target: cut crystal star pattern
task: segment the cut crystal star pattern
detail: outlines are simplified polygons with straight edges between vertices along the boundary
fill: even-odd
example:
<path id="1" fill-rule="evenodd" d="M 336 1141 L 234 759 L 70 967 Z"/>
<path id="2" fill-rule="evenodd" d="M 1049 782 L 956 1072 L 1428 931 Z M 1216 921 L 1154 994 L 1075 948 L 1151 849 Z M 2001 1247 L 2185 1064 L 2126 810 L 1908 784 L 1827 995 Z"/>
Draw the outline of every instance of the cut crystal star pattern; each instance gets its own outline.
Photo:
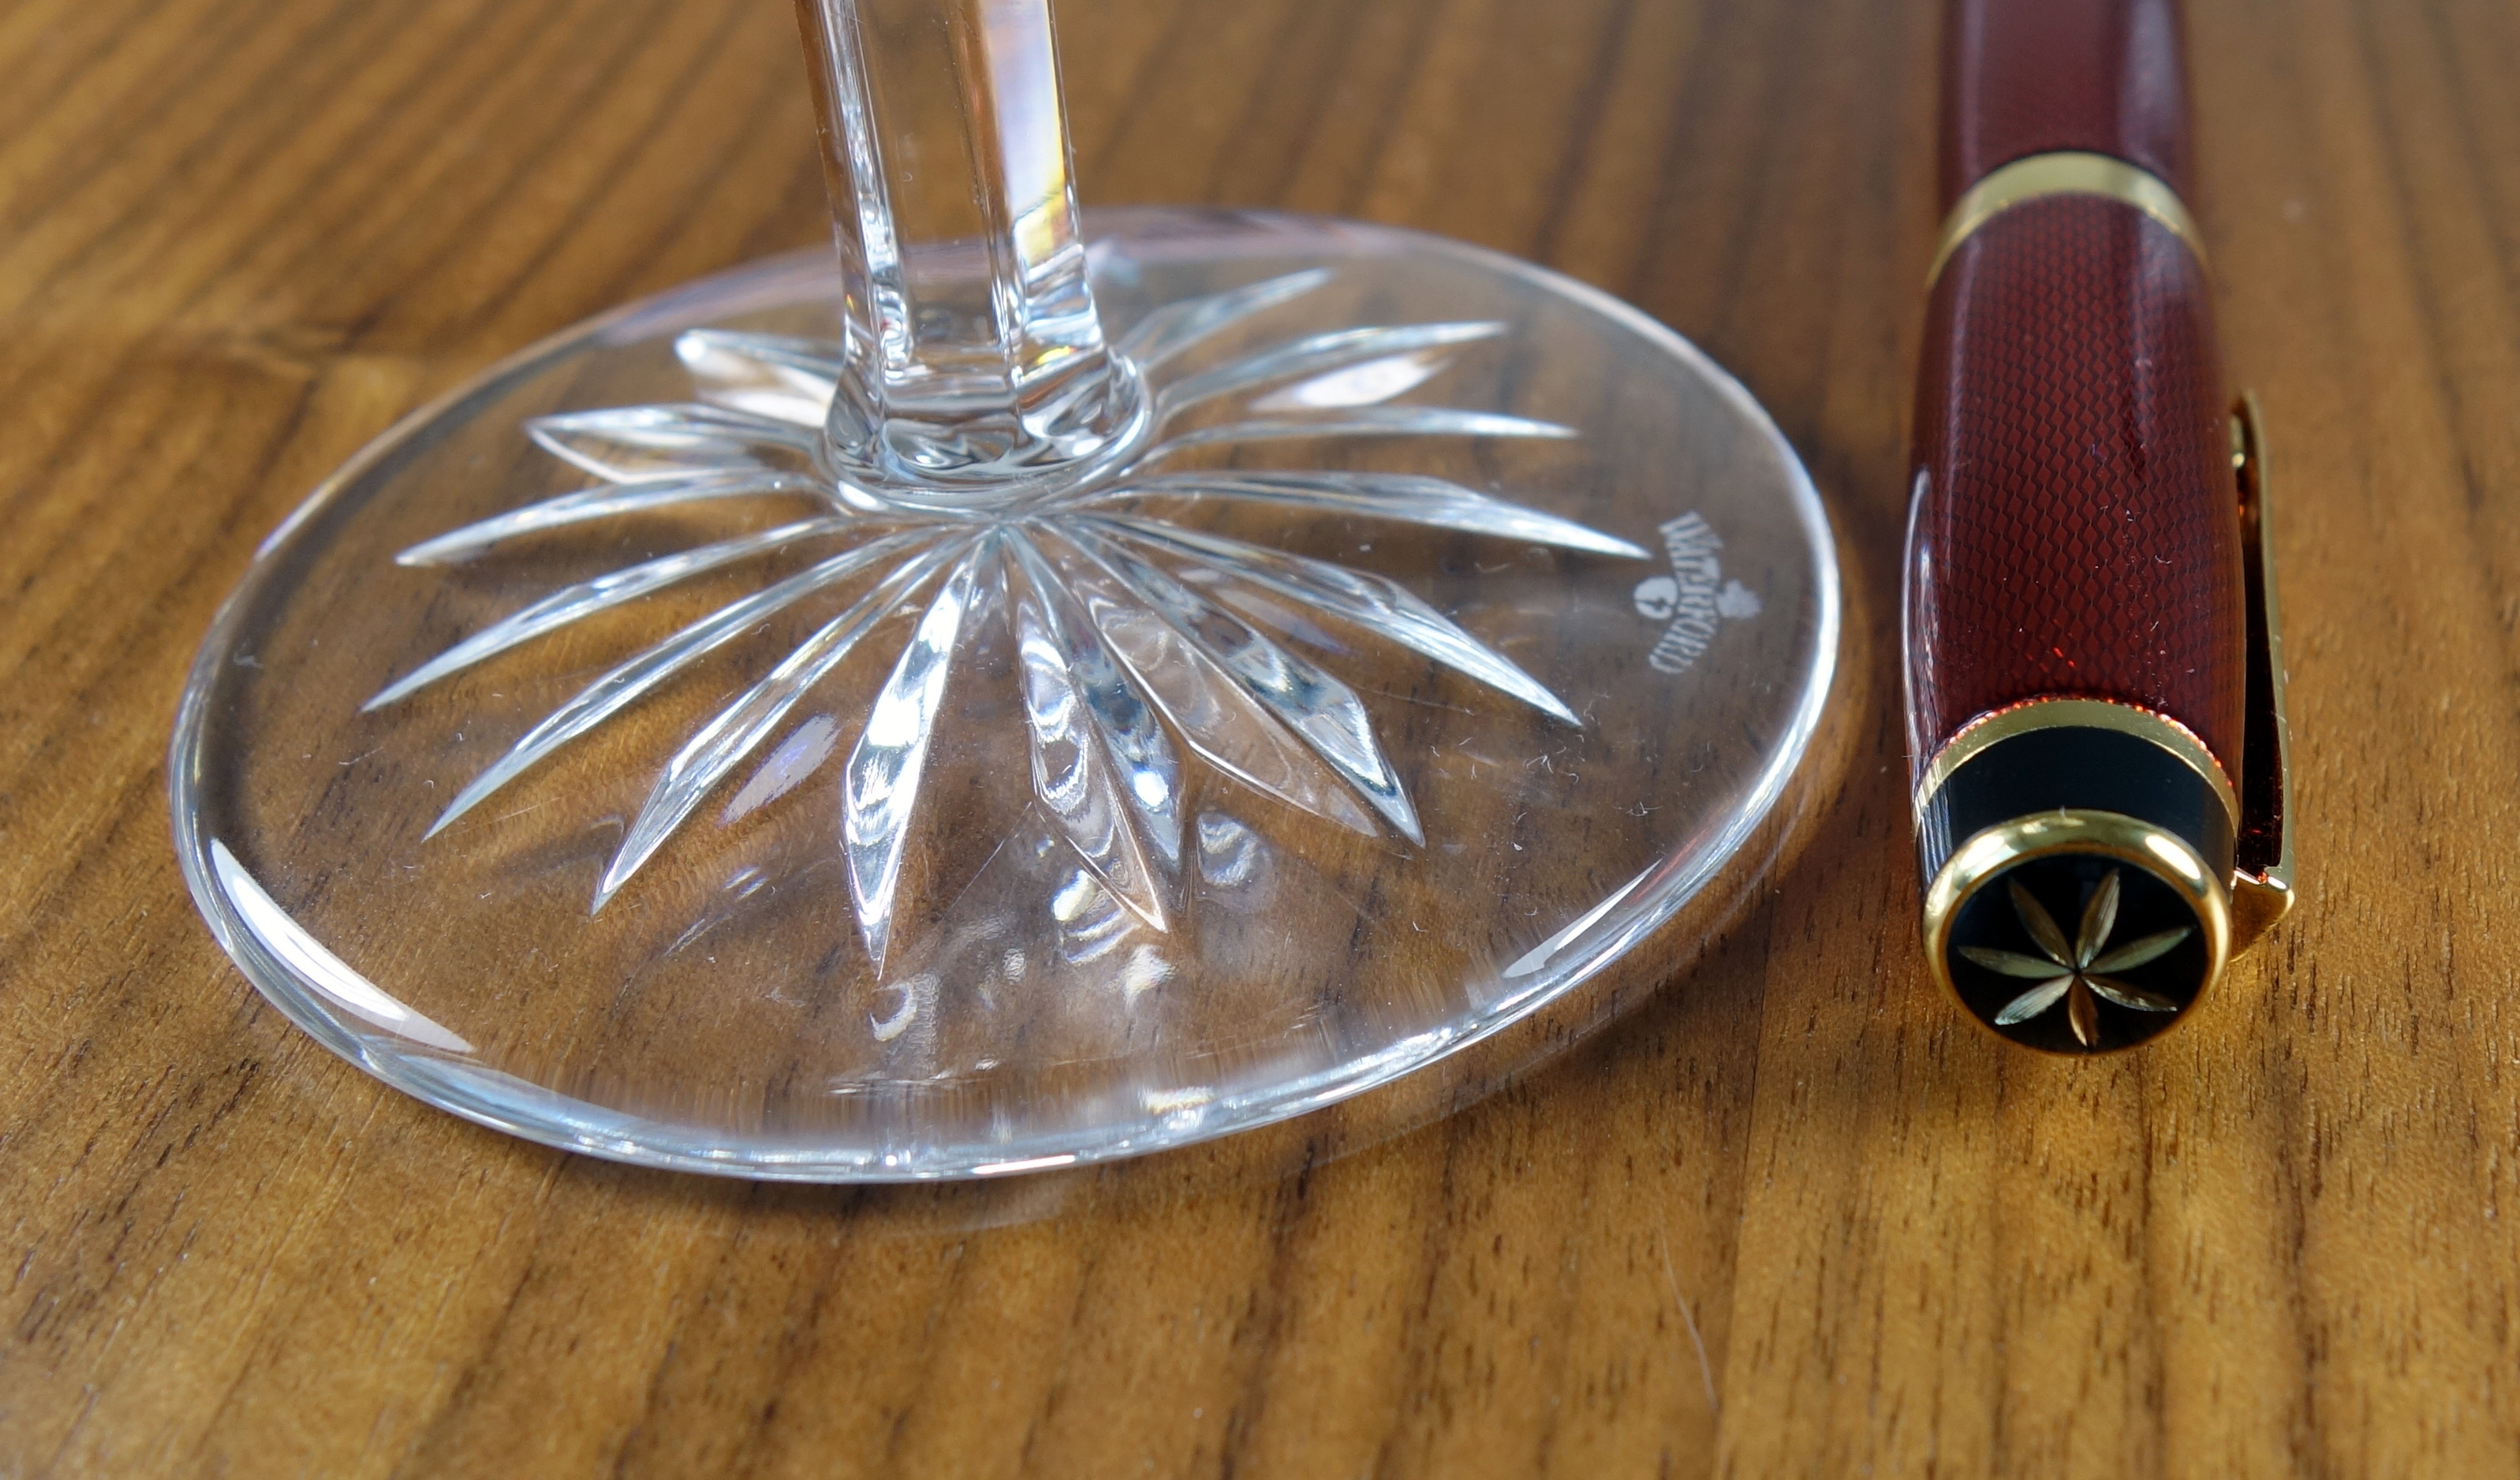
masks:
<path id="1" fill-rule="evenodd" d="M 821 681 L 894 614 L 924 601 L 844 763 L 840 834 L 862 943 L 879 969 L 891 943 L 905 854 L 949 677 L 981 624 L 1007 623 L 1016 651 L 1031 789 L 1059 835 L 1111 894 L 1156 929 L 1169 926 L 1182 871 L 1184 747 L 1218 774 L 1353 830 L 1423 840 L 1419 819 L 1354 691 L 1232 609 L 1238 593 L 1259 593 L 1338 617 L 1574 726 L 1578 719 L 1556 695 L 1406 589 L 1383 576 L 1168 522 L 1132 506 L 1150 496 L 1264 503 L 1326 516 L 1361 516 L 1611 557 L 1644 558 L 1629 541 L 1439 478 L 1370 471 L 1164 471 L 1183 448 L 1267 439 L 1397 434 L 1562 439 L 1568 427 L 1510 416 L 1390 402 L 1438 373 L 1458 347 L 1504 333 L 1495 322 L 1384 326 L 1310 336 L 1188 374 L 1173 369 L 1192 346 L 1328 281 L 1316 270 L 1156 310 L 1116 347 L 1146 381 L 1151 428 L 1143 449 L 1089 477 L 992 508 L 926 502 L 833 482 L 814 471 L 817 443 L 841 367 L 838 343 L 718 331 L 685 333 L 676 349 L 703 400 L 548 416 L 527 426 L 537 444 L 599 479 L 591 486 L 462 527 L 402 552 L 406 566 L 461 562 L 516 538 L 649 511 L 784 494 L 819 495 L 826 512 L 633 564 L 548 595 L 464 640 L 382 689 L 366 707 L 382 707 L 499 653 L 711 570 L 778 551 L 836 545 L 834 552 L 685 626 L 606 671 L 538 723 L 454 796 L 431 835 L 541 762 L 774 614 L 820 596 L 858 593 L 770 672 L 716 710 L 666 762 L 603 873 L 593 903 L 599 912 Z M 1238 420 L 1178 429 L 1183 412 L 1239 398 Z"/>

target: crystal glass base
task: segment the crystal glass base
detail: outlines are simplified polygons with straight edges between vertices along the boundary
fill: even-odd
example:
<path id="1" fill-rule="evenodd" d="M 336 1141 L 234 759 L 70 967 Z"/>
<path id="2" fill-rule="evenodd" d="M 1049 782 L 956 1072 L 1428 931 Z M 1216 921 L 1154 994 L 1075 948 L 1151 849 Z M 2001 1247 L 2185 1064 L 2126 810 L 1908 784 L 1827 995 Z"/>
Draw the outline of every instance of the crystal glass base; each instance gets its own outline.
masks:
<path id="1" fill-rule="evenodd" d="M 1742 388 L 1665 328 L 1567 279 L 1453 243 L 1352 223 L 1218 212 L 1130 211 L 1088 217 L 1092 286 L 1143 414 L 1095 460 L 985 497 L 845 486 L 822 471 L 817 439 L 842 350 L 828 257 L 777 258 L 628 308 L 530 349 L 392 429 L 327 483 L 266 543 L 201 652 L 173 740 L 174 824 L 189 882 L 224 945 L 272 1002 L 337 1052 L 428 1102 L 526 1137 L 627 1161 L 769 1178 L 838 1181 L 979 1175 L 1142 1152 L 1299 1114 L 1423 1066 L 1561 1000 L 1728 873 L 1808 750 L 1833 668 L 1839 597 L 1824 513 L 1788 446 Z"/>

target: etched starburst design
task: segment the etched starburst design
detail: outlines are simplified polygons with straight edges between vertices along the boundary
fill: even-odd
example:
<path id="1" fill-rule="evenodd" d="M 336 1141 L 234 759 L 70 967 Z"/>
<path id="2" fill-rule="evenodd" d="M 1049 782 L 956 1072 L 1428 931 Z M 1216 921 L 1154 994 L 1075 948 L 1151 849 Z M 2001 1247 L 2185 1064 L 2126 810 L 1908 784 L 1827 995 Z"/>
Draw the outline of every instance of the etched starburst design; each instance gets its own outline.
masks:
<path id="1" fill-rule="evenodd" d="M 2075 1038 L 2087 1049 L 2098 1045 L 2098 1018 L 2094 995 L 2124 1008 L 2148 1012 L 2175 1012 L 2179 1005 L 2167 998 L 2103 974 L 2132 969 L 2157 960 L 2192 934 L 2192 927 L 2179 927 L 2145 936 L 2113 950 L 2105 949 L 2115 927 L 2120 898 L 2120 870 L 2109 872 L 2085 907 L 2075 939 L 2070 945 L 2049 912 L 2016 879 L 2007 881 L 2010 901 L 2020 922 L 2044 956 L 2037 957 L 1994 948 L 1962 946 L 1959 953 L 1978 965 L 2001 974 L 2039 981 L 1997 1013 L 1995 1024 L 2009 1027 L 2037 1017 L 2064 1002 Z"/>
<path id="2" fill-rule="evenodd" d="M 1182 449 L 1271 438 L 1404 434 L 1559 439 L 1569 428 L 1512 416 L 1392 402 L 1440 371 L 1458 347 L 1504 332 L 1493 322 L 1381 326 L 1306 336 L 1198 370 L 1176 370 L 1195 344 L 1328 280 L 1316 270 L 1157 309 L 1114 348 L 1145 381 L 1148 425 L 1141 444 L 1098 472 L 994 507 L 885 498 L 819 474 L 812 459 L 842 367 L 839 343 L 716 331 L 685 333 L 676 345 L 701 399 L 553 416 L 528 425 L 537 444 L 597 477 L 594 485 L 454 530 L 400 554 L 407 566 L 467 561 L 508 540 L 649 511 L 795 493 L 818 501 L 814 516 L 646 561 L 550 594 L 468 638 L 386 687 L 366 707 L 385 706 L 486 658 L 693 577 L 772 552 L 830 547 L 830 555 L 690 623 L 606 671 L 534 726 L 452 799 L 431 833 L 774 613 L 819 599 L 844 605 L 765 676 L 727 700 L 667 759 L 602 875 L 593 904 L 600 911 L 813 689 L 898 613 L 916 611 L 845 763 L 839 836 L 864 946 L 879 969 L 889 944 L 908 841 L 953 667 L 987 622 L 1012 626 L 1033 794 L 1058 834 L 1115 898 L 1159 930 L 1179 909 L 1185 750 L 1224 777 L 1351 830 L 1424 841 L 1418 814 L 1352 689 L 1247 619 L 1252 598 L 1296 604 L 1418 652 L 1570 726 L 1579 722 L 1564 701 L 1521 669 L 1390 578 L 1163 520 L 1138 507 L 1149 498 L 1254 502 L 1320 516 L 1357 516 L 1629 559 L 1645 552 L 1603 532 L 1436 477 L 1372 471 L 1166 471 Z M 1237 419 L 1183 427 L 1185 412 L 1236 404 Z"/>

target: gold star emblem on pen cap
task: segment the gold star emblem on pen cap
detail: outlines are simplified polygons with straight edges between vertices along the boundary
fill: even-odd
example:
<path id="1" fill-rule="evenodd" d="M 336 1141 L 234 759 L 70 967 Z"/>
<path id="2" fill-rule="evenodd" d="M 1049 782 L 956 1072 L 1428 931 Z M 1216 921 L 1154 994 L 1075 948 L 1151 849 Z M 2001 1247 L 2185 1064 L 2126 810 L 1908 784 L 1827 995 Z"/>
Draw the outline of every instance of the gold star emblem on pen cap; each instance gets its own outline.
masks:
<path id="1" fill-rule="evenodd" d="M 2176 1013 L 2180 1004 L 2163 995 L 2102 973 L 2125 970 L 2154 963 L 2194 934 L 2193 925 L 2182 925 L 2149 934 L 2106 951 L 2119 912 L 2122 871 L 2112 868 L 2086 903 L 2076 940 L 2069 945 L 2052 917 L 2018 878 L 2007 880 L 2009 898 L 2019 922 L 2041 949 L 2039 957 L 1988 946 L 1961 945 L 1958 949 L 1966 960 L 2000 974 L 2039 982 L 2006 1005 L 1995 1017 L 1997 1027 L 2013 1026 L 2044 1014 L 2062 1002 L 2075 1039 L 2087 1049 L 2100 1046 L 2097 999 L 2135 1011 Z"/>
<path id="2" fill-rule="evenodd" d="M 2070 1054 L 2111 1051 L 2143 1043 L 2181 1017 L 2218 972 L 2228 951 L 2228 905 L 2200 861 L 2132 819 L 2070 812 L 2048 814 L 1981 833 L 1955 854 L 1958 879 L 1928 926 L 1946 983 L 1969 1012 L 2003 1037 L 2030 1047 Z"/>

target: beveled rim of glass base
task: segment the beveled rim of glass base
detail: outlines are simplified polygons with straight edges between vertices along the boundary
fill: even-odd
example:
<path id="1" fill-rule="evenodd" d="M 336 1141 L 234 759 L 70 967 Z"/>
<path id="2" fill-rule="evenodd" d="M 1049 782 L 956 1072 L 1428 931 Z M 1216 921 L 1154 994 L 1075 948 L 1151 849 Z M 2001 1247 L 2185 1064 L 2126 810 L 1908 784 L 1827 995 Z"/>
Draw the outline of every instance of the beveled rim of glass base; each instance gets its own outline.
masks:
<path id="1" fill-rule="evenodd" d="M 825 1141 L 719 1137 L 606 1107 L 389 1037 L 348 1029 L 310 971 L 307 947 L 326 960 L 330 953 L 270 901 L 201 824 L 203 758 L 211 689 L 271 571 L 270 557 L 303 524 L 415 438 L 558 355 L 591 342 L 623 341 L 698 297 L 730 303 L 790 301 L 787 284 L 830 275 L 828 252 L 788 252 L 710 275 L 586 319 L 507 356 L 397 422 L 330 474 L 256 547 L 251 562 L 220 606 L 189 671 L 168 750 L 173 840 L 188 888 L 216 940 L 261 995 L 321 1045 L 391 1087 L 474 1123 L 537 1144 L 637 1166 L 764 1181 L 833 1184 L 967 1181 L 1123 1159 L 1273 1124 L 1361 1096 L 1505 1031 L 1571 993 L 1669 921 L 1732 865 L 1774 811 L 1810 752 L 1837 673 L 1842 618 L 1841 575 L 1825 507 L 1795 450 L 1749 391 L 1687 338 L 1630 304 L 1548 268 L 1450 239 L 1377 224 L 1282 212 L 1152 207 L 1087 212 L 1088 241 L 1133 237 L 1153 224 L 1375 238 L 1526 283 L 1608 321 L 1683 364 L 1771 445 L 1811 561 L 1812 657 L 1800 696 L 1748 794 L 1710 838 L 1641 873 L 1507 970 L 1524 982 L 1454 1028 L 1418 1035 L 1324 1072 L 1215 1099 L 1193 1123 L 1081 1144 L 1073 1133 L 930 1149 L 914 1166 L 856 1144 L 846 1153 Z M 240 875 L 245 895 L 221 875 Z"/>

